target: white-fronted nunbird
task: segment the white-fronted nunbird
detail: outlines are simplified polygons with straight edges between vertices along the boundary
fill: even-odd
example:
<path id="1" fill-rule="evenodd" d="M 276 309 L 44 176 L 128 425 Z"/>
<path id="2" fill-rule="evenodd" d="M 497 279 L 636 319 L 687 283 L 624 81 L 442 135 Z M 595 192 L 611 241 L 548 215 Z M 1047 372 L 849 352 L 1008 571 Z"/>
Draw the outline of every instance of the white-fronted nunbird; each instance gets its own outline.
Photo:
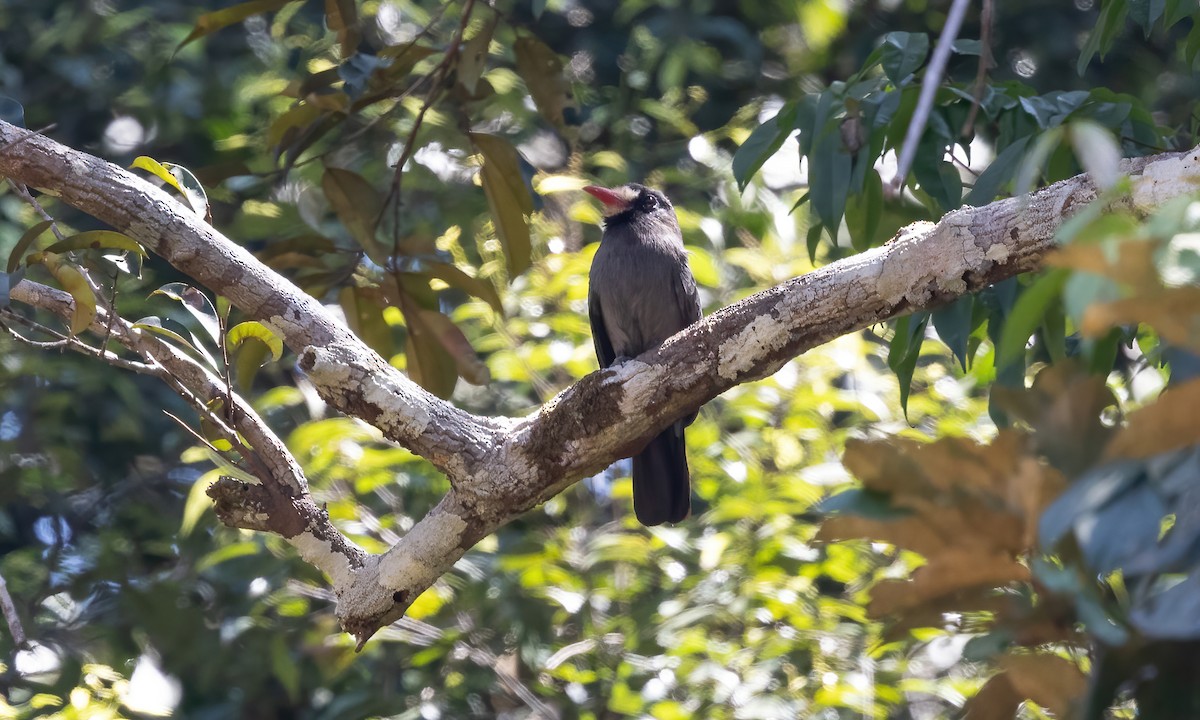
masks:
<path id="1" fill-rule="evenodd" d="M 589 274 L 589 316 L 596 353 L 602 369 L 649 351 L 702 317 L 701 303 L 673 206 L 663 193 L 636 183 L 612 188 L 589 186 L 583 189 L 604 204 L 604 231 Z M 690 480 L 684 441 L 684 427 L 696 419 L 695 411 L 671 424 L 632 457 L 633 505 L 638 520 L 647 526 L 684 520 L 690 510 Z"/>

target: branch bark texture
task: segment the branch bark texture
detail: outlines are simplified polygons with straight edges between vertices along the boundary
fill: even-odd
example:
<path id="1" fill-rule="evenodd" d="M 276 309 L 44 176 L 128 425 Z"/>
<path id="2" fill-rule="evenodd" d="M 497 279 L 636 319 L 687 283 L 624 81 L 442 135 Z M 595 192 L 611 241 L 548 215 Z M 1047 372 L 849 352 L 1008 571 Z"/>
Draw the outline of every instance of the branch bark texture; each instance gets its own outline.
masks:
<path id="1" fill-rule="evenodd" d="M 484 536 L 578 480 L 631 453 L 671 421 L 735 385 L 768 376 L 809 348 L 892 317 L 943 304 L 967 293 L 1039 267 L 1062 221 L 1098 196 L 1094 184 L 1082 174 L 1026 196 L 954 211 L 935 223 L 917 223 L 902 230 L 891 242 L 756 294 L 707 317 L 643 356 L 583 378 L 525 418 L 476 418 L 426 393 L 378 356 L 311 298 L 156 188 L 109 163 L 0 122 L 0 174 L 50 192 L 134 238 L 191 277 L 280 333 L 326 401 L 337 409 L 379 427 L 387 437 L 428 459 L 450 477 L 451 491 L 389 551 L 342 563 L 343 571 L 331 576 L 343 627 L 362 640 L 402 615 L 412 601 Z M 1143 213 L 1200 188 L 1200 147 L 1189 151 L 1123 161 L 1122 170 L 1133 179 L 1132 206 Z M 306 549 L 305 558 L 322 568 L 334 563 L 313 561 L 313 554 L 347 552 L 334 543 Z"/>

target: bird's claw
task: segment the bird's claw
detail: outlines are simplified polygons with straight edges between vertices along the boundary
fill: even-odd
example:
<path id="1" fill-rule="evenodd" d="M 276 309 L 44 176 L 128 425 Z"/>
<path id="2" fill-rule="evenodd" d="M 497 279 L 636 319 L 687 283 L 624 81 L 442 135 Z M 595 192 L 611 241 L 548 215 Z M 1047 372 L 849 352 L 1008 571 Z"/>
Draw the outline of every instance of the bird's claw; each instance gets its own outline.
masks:
<path id="1" fill-rule="evenodd" d="M 624 355 L 620 355 L 615 358 L 610 366 L 611 367 L 624 365 L 624 364 L 633 360 L 635 358 L 628 356 Z"/>

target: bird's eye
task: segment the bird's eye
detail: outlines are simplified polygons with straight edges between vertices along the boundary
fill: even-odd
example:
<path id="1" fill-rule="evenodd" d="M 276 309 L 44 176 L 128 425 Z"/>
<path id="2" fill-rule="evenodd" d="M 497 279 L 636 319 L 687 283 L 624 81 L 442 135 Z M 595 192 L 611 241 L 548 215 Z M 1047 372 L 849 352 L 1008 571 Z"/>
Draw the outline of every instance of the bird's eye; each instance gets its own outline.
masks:
<path id="1" fill-rule="evenodd" d="M 658 202 L 656 197 L 652 195 L 646 195 L 643 199 L 641 204 L 643 211 L 649 212 L 658 208 Z"/>

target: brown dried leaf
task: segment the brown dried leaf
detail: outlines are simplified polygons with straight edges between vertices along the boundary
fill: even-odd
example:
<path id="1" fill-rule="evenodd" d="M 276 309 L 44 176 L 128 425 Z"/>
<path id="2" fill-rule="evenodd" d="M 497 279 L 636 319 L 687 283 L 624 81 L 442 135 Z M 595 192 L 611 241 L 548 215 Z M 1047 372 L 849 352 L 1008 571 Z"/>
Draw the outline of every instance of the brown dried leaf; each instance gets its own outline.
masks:
<path id="1" fill-rule="evenodd" d="M 1104 452 L 1104 460 L 1125 459 L 1143 459 L 1162 453 L 1200 443 L 1200 423 L 1196 422 L 1200 405 L 1200 379 L 1194 379 L 1186 383 L 1168 389 L 1152 404 L 1131 413 L 1125 426 L 1119 430 Z"/>
<path id="2" fill-rule="evenodd" d="M 987 590 L 1013 582 L 1028 581 L 1029 569 L 1004 554 L 985 555 L 968 549 L 950 548 L 928 557 L 928 563 L 914 571 L 911 580 L 887 580 L 876 584 L 872 590 L 868 610 L 871 617 L 878 618 L 918 609 L 926 603 L 969 591 L 983 589 Z"/>
<path id="3" fill-rule="evenodd" d="M 838 515 L 823 522 L 816 536 L 816 540 L 822 542 L 856 539 L 866 539 L 888 543 L 929 556 L 942 550 L 947 544 L 947 539 L 941 536 L 930 527 L 926 519 L 918 515 L 892 520 L 879 520 L 853 515 Z"/>
<path id="4" fill-rule="evenodd" d="M 1010 654 L 1000 658 L 1000 665 L 1005 671 L 1018 696 L 1032 700 L 1061 718 L 1068 717 L 1073 702 L 1083 696 L 1087 685 L 1086 677 L 1075 664 L 1061 657 L 1047 654 Z"/>
<path id="5" fill-rule="evenodd" d="M 1165 339 L 1174 344 L 1200 351 L 1200 288 L 1191 286 L 1161 289 L 1106 303 L 1094 303 L 1085 309 L 1080 330 L 1085 336 L 1098 337 L 1107 333 L 1112 327 L 1140 322 L 1150 324 Z"/>
<path id="6" fill-rule="evenodd" d="M 1092 465 L 1098 458 L 1098 449 L 1106 444 L 1113 431 L 1100 420 L 1104 410 L 1117 404 L 1116 398 L 1106 384 L 1104 377 L 1087 371 L 1076 363 L 1067 362 L 1048 366 L 1038 373 L 1030 389 L 1008 389 L 997 386 L 992 389 L 993 397 L 1001 409 L 1033 428 L 1032 438 L 1040 454 L 1045 456 L 1054 466 L 1071 475 L 1076 475 Z"/>
<path id="7" fill-rule="evenodd" d="M 1002 672 L 989 679 L 974 697 L 970 698 L 964 707 L 965 712 L 964 720 L 1013 720 L 1023 699 L 1017 692 L 1007 674 Z"/>

